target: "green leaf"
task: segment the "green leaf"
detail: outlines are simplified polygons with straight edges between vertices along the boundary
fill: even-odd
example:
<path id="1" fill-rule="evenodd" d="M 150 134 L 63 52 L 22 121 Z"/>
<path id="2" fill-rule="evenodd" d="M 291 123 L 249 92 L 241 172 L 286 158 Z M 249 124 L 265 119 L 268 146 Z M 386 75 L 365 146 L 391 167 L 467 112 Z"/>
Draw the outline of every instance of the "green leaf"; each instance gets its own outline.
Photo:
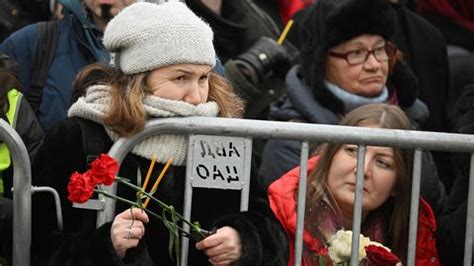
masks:
<path id="1" fill-rule="evenodd" d="M 122 182 L 126 182 L 130 183 L 132 181 L 130 179 L 123 177 L 116 176 L 116 180 Z"/>
<path id="2" fill-rule="evenodd" d="M 140 167 L 137 167 L 137 186 L 142 187 L 142 177 L 140 169 Z"/>
<path id="3" fill-rule="evenodd" d="M 179 266 L 180 264 L 180 241 L 179 234 L 178 230 L 175 230 L 176 240 L 174 243 L 175 253 L 175 254 L 177 261 L 177 265 Z M 178 218 L 177 213 L 172 205 L 171 207 L 170 205 L 170 209 L 172 221 L 176 228 L 178 227 Z"/>
<path id="4" fill-rule="evenodd" d="M 175 237 L 171 223 L 167 220 L 166 211 L 164 208 L 162 211 L 163 223 L 168 230 L 169 232 L 169 237 L 168 250 L 170 257 L 173 257 L 173 248 Z"/>

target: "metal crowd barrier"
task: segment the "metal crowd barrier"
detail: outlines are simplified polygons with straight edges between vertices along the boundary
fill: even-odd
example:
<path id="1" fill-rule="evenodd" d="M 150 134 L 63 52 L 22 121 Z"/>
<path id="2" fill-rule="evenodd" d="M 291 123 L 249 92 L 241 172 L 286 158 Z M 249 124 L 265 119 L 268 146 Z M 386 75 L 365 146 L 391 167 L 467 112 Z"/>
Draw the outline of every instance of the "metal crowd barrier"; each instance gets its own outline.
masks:
<path id="1" fill-rule="evenodd" d="M 236 119 L 191 117 L 189 118 L 172 118 L 155 120 L 148 123 L 144 131 L 128 139 L 121 139 L 114 144 L 109 154 L 121 162 L 127 153 L 136 144 L 148 136 L 165 133 L 170 133 L 194 135 L 215 135 L 232 137 L 255 138 L 274 138 L 298 140 L 302 140 L 301 167 L 297 209 L 298 213 L 295 255 L 295 265 L 301 265 L 305 195 L 306 191 L 306 174 L 308 154 L 308 141 L 314 141 L 321 143 L 350 143 L 359 145 L 358 156 L 355 209 L 353 224 L 353 239 L 358 239 L 360 234 L 362 189 L 363 183 L 363 169 L 365 154 L 365 148 L 369 145 L 398 147 L 415 149 L 412 197 L 410 209 L 410 222 L 408 250 L 408 265 L 414 265 L 416 248 L 416 236 L 418 221 L 418 201 L 420 190 L 421 158 L 423 150 L 430 150 L 471 153 L 471 169 L 467 219 L 464 263 L 466 266 L 471 265 L 474 221 L 474 184 L 473 180 L 474 170 L 474 136 L 469 135 L 414 131 L 394 130 L 326 125 Z M 105 210 L 98 216 L 98 225 L 114 219 L 115 201 L 105 198 Z M 352 250 L 351 265 L 357 265 L 357 253 L 359 241 L 352 241 Z M 115 187 L 108 187 L 110 193 L 115 193 Z M 181 264 L 186 265 L 186 254 Z"/>
<path id="2" fill-rule="evenodd" d="M 296 242 L 295 249 L 295 265 L 301 265 L 304 210 L 306 187 L 306 175 L 308 152 L 308 141 L 314 141 L 320 143 L 344 143 L 359 144 L 356 188 L 356 198 L 353 225 L 353 239 L 358 239 L 360 234 L 362 181 L 366 145 L 389 146 L 414 149 L 415 151 L 412 197 L 410 209 L 410 222 L 408 250 L 408 265 L 414 265 L 415 254 L 418 210 L 418 200 L 420 184 L 421 156 L 423 150 L 429 150 L 471 153 L 471 163 L 467 217 L 466 232 L 464 266 L 471 266 L 474 222 L 474 136 L 470 135 L 414 131 L 391 130 L 383 129 L 309 124 L 236 119 L 189 117 L 187 118 L 169 118 L 156 120 L 148 122 L 144 130 L 131 138 L 118 140 L 108 153 L 121 163 L 127 153 L 139 142 L 149 136 L 166 133 L 186 134 L 191 137 L 201 135 L 211 135 L 231 137 L 238 137 L 250 140 L 256 138 L 272 138 L 298 140 L 302 141 L 300 181 L 298 195 L 298 210 Z M 97 226 L 114 219 L 115 202 L 108 198 L 100 198 L 102 204 L 97 204 L 96 208 L 101 210 L 98 215 Z M 27 183 L 21 193 L 15 193 L 19 197 L 29 194 L 29 183 Z M 358 252 L 352 252 L 351 265 L 356 265 L 357 256 Z M 241 203 L 241 209 L 245 210 L 245 200 L 246 192 L 243 184 L 243 199 Z M 358 250 L 358 241 L 352 241 L 352 251 Z M 117 187 L 111 186 L 106 189 L 111 193 L 115 193 Z M 26 212 L 31 212 L 30 206 L 25 207 Z M 22 232 L 27 232 L 30 238 L 29 228 Z M 25 216 L 26 221 L 32 218 Z M 29 257 L 29 253 L 22 254 Z M 16 159 L 22 160 L 16 155 Z M 183 242 L 183 247 L 187 247 Z M 186 265 L 184 260 L 182 265 Z M 31 198 L 26 201 L 30 202 Z"/>

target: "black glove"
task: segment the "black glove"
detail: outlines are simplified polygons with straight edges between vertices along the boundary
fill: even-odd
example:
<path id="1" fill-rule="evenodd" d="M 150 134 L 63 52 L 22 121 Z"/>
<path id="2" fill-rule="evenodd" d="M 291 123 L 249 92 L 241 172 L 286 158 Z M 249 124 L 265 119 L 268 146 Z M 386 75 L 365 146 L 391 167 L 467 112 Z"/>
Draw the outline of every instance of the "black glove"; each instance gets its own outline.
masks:
<path id="1" fill-rule="evenodd" d="M 398 61 L 395 65 L 391 75 L 389 81 L 394 87 L 396 91 L 398 98 L 399 105 L 403 107 L 410 107 L 415 101 L 418 95 L 418 81 L 416 77 L 407 64 L 403 62 Z"/>

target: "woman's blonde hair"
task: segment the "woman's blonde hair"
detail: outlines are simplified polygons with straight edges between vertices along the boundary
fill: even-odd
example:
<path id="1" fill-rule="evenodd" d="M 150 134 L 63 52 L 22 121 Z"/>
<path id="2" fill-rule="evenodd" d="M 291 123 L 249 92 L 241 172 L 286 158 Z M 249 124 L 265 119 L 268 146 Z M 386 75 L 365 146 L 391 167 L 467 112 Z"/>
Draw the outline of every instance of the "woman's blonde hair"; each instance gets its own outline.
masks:
<path id="1" fill-rule="evenodd" d="M 124 74 L 118 69 L 113 68 L 97 63 L 88 66 L 78 74 L 75 84 L 75 90 L 85 91 L 89 86 L 99 84 L 109 85 L 111 88 L 111 99 L 109 108 L 103 120 L 104 124 L 121 137 L 129 137 L 143 130 L 147 117 L 143 103 L 143 99 L 146 95 L 146 79 L 149 72 L 130 75 Z M 228 82 L 216 73 L 211 72 L 209 78 L 209 88 L 208 101 L 215 101 L 219 107 L 219 117 L 242 117 L 244 108 L 243 101 L 234 93 L 232 88 Z"/>
<path id="2" fill-rule="evenodd" d="M 396 173 L 396 182 L 393 191 L 395 199 L 393 207 L 393 211 L 389 220 L 389 226 L 387 234 L 391 241 L 390 245 L 394 253 L 398 255 L 403 259 L 406 255 L 406 250 L 408 235 L 410 197 L 411 199 L 412 169 L 413 155 L 412 151 L 393 147 Z M 369 104 L 358 108 L 349 113 L 341 120 L 340 125 L 349 126 L 377 125 L 379 128 L 408 130 L 412 128 L 410 121 L 401 109 L 397 106 L 385 104 Z M 320 202 L 324 197 L 327 189 L 326 185 L 328 176 L 332 161 L 336 153 L 342 148 L 344 144 L 331 143 L 322 145 L 317 152 L 319 156 L 319 160 L 315 168 L 308 176 L 308 188 L 306 209 L 306 213 L 311 217 L 311 208 Z M 388 205 L 384 204 L 378 209 L 373 211 L 367 216 L 366 221 L 371 219 L 375 213 L 381 213 L 385 214 L 390 213 L 383 210 Z"/>

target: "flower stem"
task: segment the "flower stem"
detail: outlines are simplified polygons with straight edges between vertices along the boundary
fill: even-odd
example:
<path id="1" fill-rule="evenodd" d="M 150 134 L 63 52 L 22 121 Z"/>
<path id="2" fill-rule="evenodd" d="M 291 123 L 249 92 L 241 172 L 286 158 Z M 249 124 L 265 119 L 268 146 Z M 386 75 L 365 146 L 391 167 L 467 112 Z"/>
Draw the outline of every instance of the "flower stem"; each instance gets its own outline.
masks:
<path id="1" fill-rule="evenodd" d="M 134 207 L 140 207 L 137 203 L 121 197 L 117 196 L 113 194 L 111 194 L 103 190 L 99 189 L 94 189 L 94 191 L 104 195 L 111 198 L 127 203 L 133 206 Z"/>
<path id="2" fill-rule="evenodd" d="M 141 194 L 145 195 L 153 201 L 157 203 L 161 208 L 165 209 L 169 212 L 171 212 L 171 210 L 170 206 L 169 206 L 163 202 L 155 198 L 155 197 L 148 193 L 142 190 L 142 188 L 141 188 L 126 181 L 125 182 L 122 178 L 116 177 L 117 181 L 133 189 L 138 192 L 143 193 Z M 180 220 L 192 227 L 194 227 L 194 224 L 191 223 L 184 218 L 181 214 L 177 213 L 176 214 L 176 215 L 179 219 Z M 136 205 L 136 203 L 133 204 Z"/>
<path id="3" fill-rule="evenodd" d="M 144 208 L 135 202 L 129 200 L 109 193 L 103 190 L 99 189 L 95 189 L 94 191 L 95 191 L 106 196 L 129 204 L 133 207 L 135 207 L 143 210 L 151 215 L 161 221 L 164 221 L 166 218 L 163 217 L 146 208 Z M 174 208 L 172 208 L 160 201 L 155 199 L 154 197 L 149 197 L 157 201 L 160 205 L 162 204 L 166 207 L 162 209 L 166 212 L 174 213 L 178 219 L 178 220 L 183 222 L 189 225 L 192 230 L 198 233 L 203 237 L 205 236 L 200 232 L 200 228 L 186 220 L 178 213 L 174 211 Z M 176 224 L 176 228 L 181 232 L 187 234 L 185 235 L 189 236 L 189 233 L 185 232 L 185 230 L 181 227 Z M 130 184 L 127 182 L 122 182 L 125 184 Z M 145 195 L 149 196 L 147 192 Z M 136 187 L 132 185 L 131 185 L 131 187 Z"/>

